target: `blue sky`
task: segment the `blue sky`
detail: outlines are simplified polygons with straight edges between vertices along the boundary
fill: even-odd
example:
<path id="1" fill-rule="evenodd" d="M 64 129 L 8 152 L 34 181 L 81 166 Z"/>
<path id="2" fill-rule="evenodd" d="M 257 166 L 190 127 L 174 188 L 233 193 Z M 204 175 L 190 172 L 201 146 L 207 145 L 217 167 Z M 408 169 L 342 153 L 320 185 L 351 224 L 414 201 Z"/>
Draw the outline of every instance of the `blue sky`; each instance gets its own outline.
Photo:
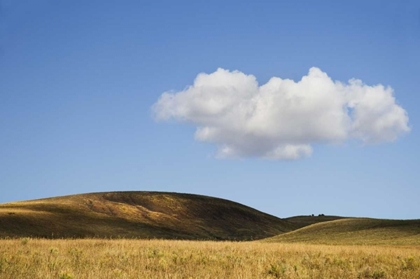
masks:
<path id="1" fill-rule="evenodd" d="M 315 213 L 401 219 L 420 218 L 419 188 L 420 138 L 417 127 L 420 120 L 419 104 L 420 28 L 420 3 L 416 1 L 261 1 L 38 1 L 22 1 L 0 0 L 0 202 L 5 202 L 79 193 L 103 191 L 137 190 L 183 192 L 209 195 L 233 200 L 280 217 Z M 165 121 L 157 121 L 152 108 L 166 91 L 176 94 L 189 88 L 199 73 L 212 74 L 219 68 L 255 76 L 261 87 L 274 76 L 299 82 L 311 67 L 317 67 L 332 80 L 346 83 L 353 77 L 372 87 L 378 84 L 392 87 L 396 105 L 407 111 L 409 132 L 399 133 L 395 141 L 366 144 L 356 138 L 346 137 L 337 143 L 330 140 L 309 141 L 313 154 L 294 160 L 272 160 L 251 152 L 236 158 L 217 158 L 217 145 L 208 140 L 195 140 L 194 133 L 202 123 L 191 117 L 185 123 L 175 116 Z M 303 115 L 303 119 L 315 119 L 310 115 Z"/>

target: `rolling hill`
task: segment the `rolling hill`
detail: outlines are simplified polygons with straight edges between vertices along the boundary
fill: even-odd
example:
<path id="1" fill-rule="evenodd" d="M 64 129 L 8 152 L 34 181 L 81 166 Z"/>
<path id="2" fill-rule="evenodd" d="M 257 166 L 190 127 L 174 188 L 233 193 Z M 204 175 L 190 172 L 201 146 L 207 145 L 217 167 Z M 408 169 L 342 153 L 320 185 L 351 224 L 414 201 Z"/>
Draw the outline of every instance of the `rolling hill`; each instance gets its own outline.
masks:
<path id="1" fill-rule="evenodd" d="M 349 217 L 333 216 L 321 215 L 315 216 L 311 216 L 305 215 L 307 216 L 300 215 L 302 216 L 295 216 L 286 218 L 284 219 L 292 223 L 297 227 L 295 228 L 300 228 L 314 224 L 318 223 L 323 222 L 331 221 L 341 219 L 347 218 Z"/>
<path id="2" fill-rule="evenodd" d="M 262 240 L 269 242 L 284 242 L 288 243 L 295 242 L 319 244 L 368 245 L 420 245 L 420 220 L 392 220 L 364 218 L 348 218 L 312 224 L 293 231 Z"/>
<path id="3" fill-rule="evenodd" d="M 108 192 L 106 193 L 92 193 L 2 204 L 0 206 L 0 238 L 11 237 L 79 238 L 95 237 L 102 238 L 147 238 L 221 240 L 245 240 L 265 238 L 287 232 L 297 228 L 296 224 L 261 212 L 249 207 L 227 200 L 199 195 L 157 192 Z"/>
<path id="4" fill-rule="evenodd" d="M 69 238 L 121 238 L 211 240 L 259 240 L 267 242 L 326 244 L 352 244 L 415 245 L 420 245 L 420 220 L 393 220 L 362 218 L 348 218 L 336 216 L 298 216 L 281 219 L 232 201 L 200 195 L 158 192 L 106 192 L 102 193 L 92 193 L 0 204 L 0 238 L 16 237 Z"/>

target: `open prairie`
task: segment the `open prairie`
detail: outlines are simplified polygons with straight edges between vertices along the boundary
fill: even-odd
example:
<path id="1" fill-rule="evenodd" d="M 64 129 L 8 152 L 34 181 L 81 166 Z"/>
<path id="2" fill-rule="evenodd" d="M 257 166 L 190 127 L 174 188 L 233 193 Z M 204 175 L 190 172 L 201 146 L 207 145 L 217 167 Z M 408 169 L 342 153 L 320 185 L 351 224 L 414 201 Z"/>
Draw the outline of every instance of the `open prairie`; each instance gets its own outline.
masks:
<path id="1" fill-rule="evenodd" d="M 392 220 L 330 216 L 298 216 L 282 219 L 231 201 L 210 197 L 186 194 L 149 192 L 110 192 L 77 195 L 11 203 L 0 205 L 0 278 L 58 278 L 62 279 L 81 278 L 318 278 L 420 278 L 420 220 Z"/>
<path id="2" fill-rule="evenodd" d="M 21 239 L 0 240 L 0 278 L 38 278 L 46 279 L 59 278 L 63 279 L 78 278 L 197 278 L 363 278 L 391 278 L 406 279 L 420 278 L 420 246 L 334 246 L 299 244 L 248 242 L 181 241 L 173 240 L 104 240 L 94 239 L 72 240 L 52 240 L 21 238 Z"/>

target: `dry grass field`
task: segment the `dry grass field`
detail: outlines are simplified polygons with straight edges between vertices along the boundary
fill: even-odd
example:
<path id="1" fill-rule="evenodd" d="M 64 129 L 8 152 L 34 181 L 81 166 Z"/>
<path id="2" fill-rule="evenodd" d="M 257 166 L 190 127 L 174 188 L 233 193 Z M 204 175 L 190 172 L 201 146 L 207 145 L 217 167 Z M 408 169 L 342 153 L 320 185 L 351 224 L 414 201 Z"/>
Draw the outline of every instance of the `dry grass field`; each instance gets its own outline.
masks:
<path id="1" fill-rule="evenodd" d="M 0 278 L 18 279 L 23 278 L 61 279 L 80 278 L 227 278 L 388 278 L 408 279 L 420 278 L 420 246 L 327 246 L 323 245 L 247 242 L 180 241 L 176 240 L 108 240 L 93 239 L 71 240 L 54 240 L 22 238 L 0 240 Z"/>

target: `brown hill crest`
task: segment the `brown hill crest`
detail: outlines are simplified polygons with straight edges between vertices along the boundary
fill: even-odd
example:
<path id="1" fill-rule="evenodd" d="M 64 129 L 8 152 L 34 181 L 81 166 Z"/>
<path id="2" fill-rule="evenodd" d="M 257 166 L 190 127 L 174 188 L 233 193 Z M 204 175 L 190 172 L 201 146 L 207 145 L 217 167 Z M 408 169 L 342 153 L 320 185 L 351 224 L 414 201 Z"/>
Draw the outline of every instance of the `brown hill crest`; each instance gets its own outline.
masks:
<path id="1" fill-rule="evenodd" d="M 297 227 L 288 221 L 264 213 L 238 203 L 222 199 L 198 195 L 161 192 L 106 192 L 98 193 L 83 194 L 2 204 L 0 206 L 0 237 L 83 238 L 89 237 L 108 238 L 148 238 L 218 240 L 242 240 L 259 239 L 276 235 L 293 230 Z"/>

